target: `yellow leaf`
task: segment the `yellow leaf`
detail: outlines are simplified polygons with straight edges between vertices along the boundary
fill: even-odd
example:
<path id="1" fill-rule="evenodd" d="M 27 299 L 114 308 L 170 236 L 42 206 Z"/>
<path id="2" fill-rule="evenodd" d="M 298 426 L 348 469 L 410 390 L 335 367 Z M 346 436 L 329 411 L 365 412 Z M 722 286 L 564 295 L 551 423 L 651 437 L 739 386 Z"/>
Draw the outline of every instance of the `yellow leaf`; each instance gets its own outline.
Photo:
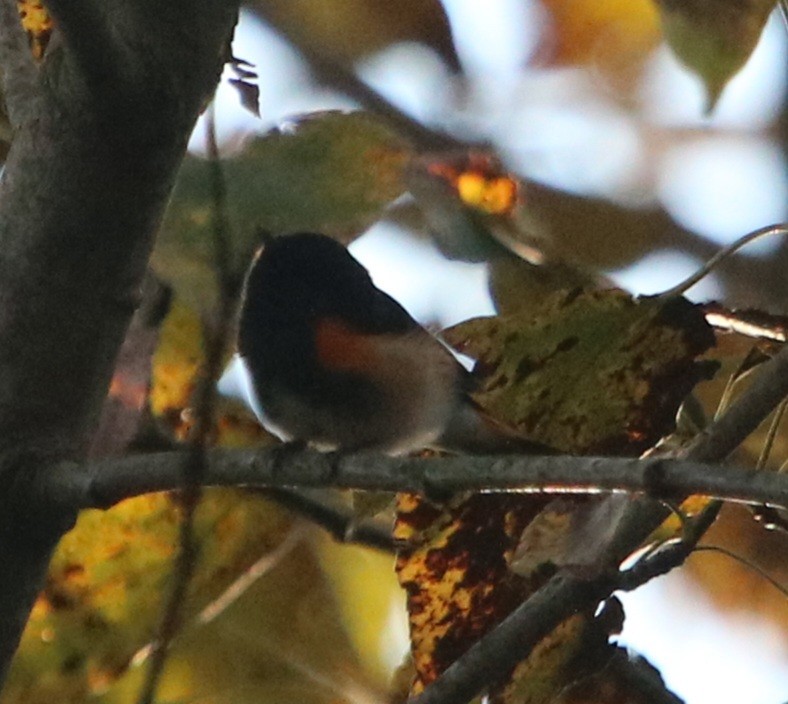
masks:
<path id="1" fill-rule="evenodd" d="M 4 693 L 4 704 L 46 704 L 51 702 L 80 704 L 109 686 L 126 668 L 134 654 L 151 640 L 172 574 L 173 557 L 178 545 L 179 506 L 176 499 L 166 494 L 151 494 L 123 502 L 106 511 L 92 510 L 81 512 L 75 528 L 63 537 L 52 560 L 45 588 L 35 605 Z M 230 490 L 208 490 L 198 510 L 195 527 L 200 557 L 185 609 L 187 620 L 222 593 L 233 580 L 261 556 L 281 543 L 289 532 L 289 520 L 272 505 L 253 495 Z"/>
<path id="2" fill-rule="evenodd" d="M 551 33 L 548 56 L 557 64 L 587 64 L 604 71 L 607 77 L 629 80 L 635 77 L 652 50 L 658 45 L 661 38 L 658 14 L 651 0 L 542 0 L 549 17 Z"/>

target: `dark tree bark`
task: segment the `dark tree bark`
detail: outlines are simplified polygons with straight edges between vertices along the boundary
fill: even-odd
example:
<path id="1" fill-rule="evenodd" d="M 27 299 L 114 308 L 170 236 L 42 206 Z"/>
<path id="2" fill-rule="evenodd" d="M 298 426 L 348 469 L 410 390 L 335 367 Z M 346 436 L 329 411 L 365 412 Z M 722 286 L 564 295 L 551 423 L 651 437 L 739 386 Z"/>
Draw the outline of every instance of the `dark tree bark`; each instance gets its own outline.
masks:
<path id="1" fill-rule="evenodd" d="M 84 457 L 97 421 L 121 341 L 134 310 L 150 249 L 194 123 L 218 81 L 237 14 L 237 3 L 220 0 L 50 0 L 46 3 L 57 26 L 43 63 L 36 67 L 25 53 L 14 0 L 0 0 L 0 67 L 14 136 L 0 186 L 0 518 L 0 681 L 6 672 L 55 543 L 73 520 L 72 512 L 39 505 L 30 495 L 35 475 L 53 462 Z"/>

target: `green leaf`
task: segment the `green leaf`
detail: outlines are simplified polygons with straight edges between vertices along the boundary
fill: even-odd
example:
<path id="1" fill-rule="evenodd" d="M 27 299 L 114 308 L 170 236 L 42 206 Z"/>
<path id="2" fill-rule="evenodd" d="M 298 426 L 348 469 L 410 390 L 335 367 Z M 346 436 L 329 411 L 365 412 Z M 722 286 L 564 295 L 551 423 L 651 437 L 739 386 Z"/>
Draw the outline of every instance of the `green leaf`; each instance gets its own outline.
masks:
<path id="1" fill-rule="evenodd" d="M 449 330 L 444 336 L 451 345 L 476 359 L 483 386 L 474 398 L 492 414 L 519 429 L 525 435 L 566 451 L 593 453 L 639 453 L 672 430 L 677 409 L 690 390 L 711 371 L 708 363 L 696 361 L 696 357 L 714 344 L 714 338 L 701 310 L 684 299 L 661 300 L 654 298 L 636 300 L 620 290 L 582 292 L 564 292 L 544 300 L 541 307 L 506 316 L 474 319 Z"/>
<path id="2" fill-rule="evenodd" d="M 776 4 L 776 0 L 657 0 L 661 13 L 664 34 L 668 43 L 679 60 L 700 76 L 705 86 L 707 94 L 707 112 L 711 112 L 729 80 L 745 65 L 756 45 L 770 13 Z"/>
<path id="3" fill-rule="evenodd" d="M 390 203 L 405 191 L 403 172 L 409 156 L 406 144 L 372 116 L 362 112 L 347 113 L 324 112 L 297 119 L 282 128 L 252 140 L 238 155 L 223 160 L 222 165 L 227 185 L 233 252 L 239 272 L 245 268 L 259 242 L 261 230 L 277 233 L 304 230 L 318 231 L 348 242 L 376 220 Z M 211 194 L 209 163 L 191 155 L 182 166 L 171 203 L 153 253 L 152 264 L 159 276 L 170 283 L 186 302 L 197 310 L 204 309 L 215 293 L 212 222 L 214 205 Z"/>

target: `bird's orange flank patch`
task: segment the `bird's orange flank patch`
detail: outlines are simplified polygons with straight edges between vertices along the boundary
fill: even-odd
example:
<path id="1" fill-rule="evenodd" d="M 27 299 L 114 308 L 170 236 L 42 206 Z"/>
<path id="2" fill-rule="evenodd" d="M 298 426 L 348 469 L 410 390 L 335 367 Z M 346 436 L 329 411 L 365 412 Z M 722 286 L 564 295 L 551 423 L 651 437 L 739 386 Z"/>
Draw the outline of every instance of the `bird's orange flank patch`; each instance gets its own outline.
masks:
<path id="1" fill-rule="evenodd" d="M 374 342 L 370 337 L 353 330 L 341 321 L 333 318 L 325 318 L 318 321 L 315 327 L 315 347 L 318 361 L 324 368 L 334 371 L 347 372 L 367 370 L 374 366 L 376 355 Z"/>

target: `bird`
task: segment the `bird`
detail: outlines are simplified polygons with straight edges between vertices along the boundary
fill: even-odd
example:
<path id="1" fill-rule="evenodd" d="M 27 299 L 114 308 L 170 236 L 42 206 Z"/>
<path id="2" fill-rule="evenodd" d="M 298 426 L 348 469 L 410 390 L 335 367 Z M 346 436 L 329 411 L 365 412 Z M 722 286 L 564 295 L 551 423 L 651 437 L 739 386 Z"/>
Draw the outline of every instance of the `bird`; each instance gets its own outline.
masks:
<path id="1" fill-rule="evenodd" d="M 247 273 L 238 324 L 237 350 L 249 373 L 264 427 L 285 441 L 305 443 L 323 451 L 378 451 L 395 456 L 429 448 L 477 454 L 510 452 L 547 453 L 550 449 L 521 435 L 488 415 L 470 396 L 476 382 L 445 345 L 419 324 L 396 300 L 375 286 L 368 271 L 337 241 L 322 234 L 301 232 L 273 237 L 258 251 Z"/>

